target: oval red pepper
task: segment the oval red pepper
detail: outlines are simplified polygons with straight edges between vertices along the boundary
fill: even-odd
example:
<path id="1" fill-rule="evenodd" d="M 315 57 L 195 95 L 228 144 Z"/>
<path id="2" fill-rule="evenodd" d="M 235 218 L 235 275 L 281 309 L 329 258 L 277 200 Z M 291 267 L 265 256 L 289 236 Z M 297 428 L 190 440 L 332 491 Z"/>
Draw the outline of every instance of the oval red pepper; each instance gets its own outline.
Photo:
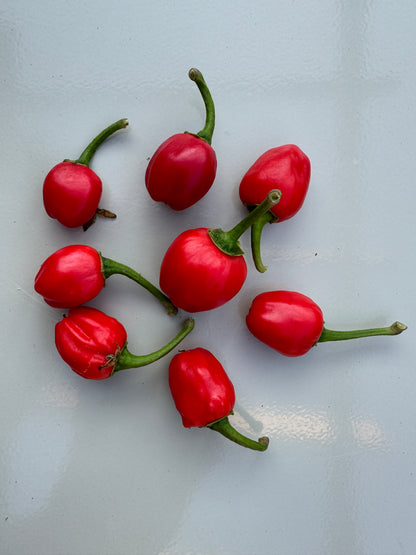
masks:
<path id="1" fill-rule="evenodd" d="M 251 239 L 253 256 L 258 271 L 263 272 L 267 269 L 262 262 L 260 252 L 260 240 L 264 224 L 284 221 L 294 216 L 301 208 L 305 199 L 309 186 L 311 170 L 310 160 L 297 145 L 289 144 L 273 148 L 263 153 L 249 169 L 244 176 L 239 187 L 240 200 L 250 209 L 259 204 L 270 189 L 277 188 L 282 191 L 282 201 L 263 216 L 252 228 L 252 235 Z"/>
<path id="2" fill-rule="evenodd" d="M 162 261 L 160 272 L 160 286 L 162 290 L 172 301 L 174 305 L 189 312 L 207 311 L 225 304 L 239 292 L 245 281 L 247 274 L 247 268 L 238 239 L 245 230 L 259 217 L 272 206 L 280 200 L 280 191 L 271 191 L 265 200 L 243 220 L 229 231 L 225 232 L 220 229 L 199 228 L 185 231 L 178 236 L 169 247 Z"/>
<path id="3" fill-rule="evenodd" d="M 153 155 L 148 165 L 145 176 L 145 183 L 152 200 L 164 202 L 175 210 L 183 210 L 198 202 L 210 189 L 216 176 L 217 162 L 215 152 L 211 146 L 211 142 L 215 124 L 215 108 L 211 95 L 200 71 L 193 67 L 189 72 L 189 76 L 197 85 L 200 91 L 206 107 L 206 120 L 204 128 L 198 134 L 184 133 L 176 134 L 169 138 L 161 144 Z"/>
<path id="4" fill-rule="evenodd" d="M 107 278 L 114 274 L 121 274 L 133 280 L 146 289 L 164 305 L 169 314 L 175 314 L 177 310 L 170 301 L 161 291 L 133 269 L 123 264 L 102 256 L 96 249 L 86 245 L 70 245 L 57 250 L 44 261 L 36 275 L 34 287 L 37 293 L 43 296 L 46 303 L 57 308 L 71 308 L 87 303 L 98 295 L 104 286 Z"/>
<path id="5" fill-rule="evenodd" d="M 258 441 L 254 441 L 242 435 L 231 426 L 228 417 L 233 411 L 235 400 L 235 392 L 234 387 L 221 364 L 211 352 L 202 348 L 197 348 L 190 350 L 182 351 L 174 356 L 169 367 L 169 385 L 176 408 L 181 415 L 184 427 L 207 427 L 220 433 L 229 439 L 243 446 L 256 450 L 263 451 L 267 448 L 269 441 L 267 437 L 262 437 Z"/>
<path id="6" fill-rule="evenodd" d="M 45 210 L 50 217 L 56 219 L 66 227 L 73 228 L 84 226 L 84 231 L 92 224 L 97 214 L 105 217 L 116 218 L 115 214 L 107 210 L 98 208 L 102 193 L 102 182 L 100 178 L 89 166 L 90 162 L 98 147 L 112 134 L 128 125 L 127 119 L 122 119 L 109 126 L 93 139 L 77 160 L 66 160 L 53 167 L 45 178 L 43 186 L 43 199 Z"/>
<path id="7" fill-rule="evenodd" d="M 89 307 L 79 307 L 69 310 L 68 316 L 55 325 L 55 343 L 58 351 L 64 361 L 78 374 L 86 379 L 99 380 L 107 379 L 116 372 L 123 369 L 141 367 L 152 363 L 166 355 L 178 345 L 194 327 L 193 319 L 188 319 L 179 333 L 166 345 L 154 352 L 139 356 L 131 354 L 127 349 L 127 334 L 123 325 L 117 320 L 99 310 Z"/>
<path id="8" fill-rule="evenodd" d="M 346 331 L 338 331 L 330 330 L 325 327 L 322 311 L 318 305 L 308 297 L 298 292 L 277 290 L 259 294 L 253 301 L 246 319 L 247 327 L 255 337 L 281 354 L 291 357 L 301 356 L 308 352 L 313 346 L 319 342 L 342 340 L 381 335 L 398 335 L 408 327 L 397 321 L 388 327 Z"/>

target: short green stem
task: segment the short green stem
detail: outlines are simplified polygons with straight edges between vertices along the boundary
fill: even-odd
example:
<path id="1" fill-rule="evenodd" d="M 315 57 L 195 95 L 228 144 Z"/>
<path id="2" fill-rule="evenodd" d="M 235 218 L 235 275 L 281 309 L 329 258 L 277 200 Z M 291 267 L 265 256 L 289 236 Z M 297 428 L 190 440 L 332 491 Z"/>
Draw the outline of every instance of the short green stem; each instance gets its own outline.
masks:
<path id="1" fill-rule="evenodd" d="M 375 336 L 388 335 L 398 335 L 407 329 L 407 326 L 397 321 L 390 326 L 386 327 L 359 330 L 345 331 L 340 331 L 330 330 L 324 327 L 318 342 L 345 340 L 352 339 Z"/>
<path id="2" fill-rule="evenodd" d="M 202 74 L 197 68 L 191 68 L 188 75 L 191 80 L 195 82 L 200 92 L 205 105 L 206 115 L 205 126 L 201 131 L 197 133 L 197 136 L 204 140 L 211 145 L 212 137 L 215 125 L 215 106 L 210 92 L 206 84 Z"/>
<path id="3" fill-rule="evenodd" d="M 270 191 L 264 201 L 253 209 L 251 212 L 229 231 L 224 231 L 221 229 L 214 229 L 209 231 L 209 235 L 218 248 L 225 253 L 234 256 L 244 254 L 238 241 L 241 235 L 255 223 L 259 219 L 271 209 L 275 205 L 281 200 L 281 190 L 275 189 Z"/>
<path id="4" fill-rule="evenodd" d="M 163 304 L 168 314 L 172 315 L 176 314 L 178 310 L 164 293 L 141 275 L 130 267 L 101 255 L 102 269 L 103 274 L 106 279 L 114 274 L 119 274 L 131 279 L 146 289 Z"/>
<path id="5" fill-rule="evenodd" d="M 244 447 L 259 451 L 265 451 L 269 444 L 269 439 L 266 437 L 261 437 L 256 441 L 246 437 L 237 431 L 230 423 L 228 417 L 224 417 L 224 418 L 215 422 L 211 424 L 207 425 L 207 427 L 220 433 L 228 439 Z"/>
<path id="6" fill-rule="evenodd" d="M 253 260 L 256 268 L 259 272 L 263 273 L 267 270 L 267 266 L 263 265 L 261 254 L 261 250 L 260 246 L 262 233 L 264 226 L 268 223 L 275 223 L 278 219 L 270 210 L 262 215 L 251 227 L 251 247 Z"/>
<path id="7" fill-rule="evenodd" d="M 128 119 L 121 119 L 116 122 L 112 124 L 105 129 L 91 141 L 87 147 L 83 151 L 78 159 L 74 161 L 74 163 L 89 166 L 90 162 L 96 151 L 99 146 L 110 136 L 117 131 L 127 127 L 128 123 Z"/>
<path id="8" fill-rule="evenodd" d="M 125 369 L 141 367 L 152 363 L 162 358 L 170 352 L 191 332 L 194 327 L 194 320 L 191 318 L 186 320 L 182 329 L 175 337 L 164 346 L 156 351 L 153 352 L 146 355 L 133 355 L 128 351 L 125 345 L 117 359 L 114 370 L 116 372 Z"/>

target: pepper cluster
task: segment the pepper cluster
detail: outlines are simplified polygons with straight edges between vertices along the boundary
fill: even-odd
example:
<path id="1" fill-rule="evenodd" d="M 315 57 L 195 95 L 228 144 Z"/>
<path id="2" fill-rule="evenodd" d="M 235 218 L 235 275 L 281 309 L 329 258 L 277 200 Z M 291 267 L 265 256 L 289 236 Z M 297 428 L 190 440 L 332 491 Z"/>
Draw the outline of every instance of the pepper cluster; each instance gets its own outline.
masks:
<path id="1" fill-rule="evenodd" d="M 187 318 L 177 335 L 155 352 L 138 356 L 128 352 L 126 329 L 114 318 L 86 304 L 98 295 L 111 275 L 121 274 L 141 285 L 159 301 L 171 316 L 180 310 L 190 313 L 212 310 L 230 301 L 242 288 L 247 276 L 247 265 L 239 241 L 240 236 L 250 229 L 252 257 L 256 269 L 262 273 L 267 269 L 262 260 L 260 246 L 263 229 L 266 223 L 277 223 L 291 218 L 301 209 L 308 190 L 311 172 L 310 160 L 298 146 L 290 144 L 272 148 L 260 156 L 246 172 L 239 186 L 240 199 L 249 213 L 229 231 L 218 228 L 197 228 L 184 231 L 170 245 L 161 262 L 159 282 L 160 289 L 132 268 L 106 257 L 89 245 L 69 245 L 51 254 L 42 264 L 35 278 L 35 289 L 51 307 L 70 309 L 68 313 L 55 327 L 55 345 L 63 360 L 81 377 L 96 380 L 107 379 L 119 370 L 147 365 L 169 354 L 194 328 L 194 318 Z M 145 185 L 153 200 L 163 202 L 176 211 L 184 210 L 199 201 L 210 189 L 216 177 L 217 159 L 211 143 L 215 125 L 215 109 L 213 99 L 200 71 L 194 68 L 189 71 L 189 78 L 196 83 L 205 105 L 206 117 L 204 128 L 198 133 L 177 133 L 163 142 L 151 158 L 145 174 Z M 208 427 L 241 445 L 260 452 L 268 448 L 268 437 L 251 440 L 234 429 L 229 420 L 235 404 L 234 387 L 219 360 L 205 348 L 198 347 L 176 353 L 169 364 L 169 384 L 173 399 L 185 427 Z M 322 311 L 312 300 L 299 292 L 275 290 L 261 293 L 254 298 L 246 318 L 247 328 L 256 338 L 283 355 L 294 357 L 303 355 L 319 342 L 350 339 L 378 335 L 397 335 L 407 328 L 398 321 L 388 327 L 351 331 L 335 331 L 325 328 Z M 76 160 L 65 160 L 48 172 L 43 185 L 43 200 L 47 214 L 69 228 L 83 227 L 86 231 L 98 216 L 116 218 L 111 211 L 98 208 L 102 192 L 102 181 L 89 167 L 96 149 L 114 133 L 129 125 L 125 118 L 109 126 L 96 136 Z"/>

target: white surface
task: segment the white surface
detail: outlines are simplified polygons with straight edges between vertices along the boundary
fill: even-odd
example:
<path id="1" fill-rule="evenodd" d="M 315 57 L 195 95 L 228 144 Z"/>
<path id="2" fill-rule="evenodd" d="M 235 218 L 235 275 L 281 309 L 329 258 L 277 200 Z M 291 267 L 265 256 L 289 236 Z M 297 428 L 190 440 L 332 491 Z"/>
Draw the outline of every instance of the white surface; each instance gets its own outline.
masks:
<path id="1" fill-rule="evenodd" d="M 2 198 L 1 219 L 3 362 L 1 375 L 0 530 L 1 554 L 228 555 L 412 555 L 415 551 L 415 379 L 414 356 L 415 302 L 415 63 L 415 2 L 333 1 L 188 2 L 184 0 L 143 2 L 3 1 L 0 14 Z M 202 225 L 229 228 L 246 213 L 236 194 L 243 173 L 264 150 L 290 141 L 301 146 L 313 163 L 310 190 L 302 210 L 294 219 L 265 229 L 262 254 L 270 269 L 263 275 L 256 273 L 250 258 L 248 234 L 243 237 L 250 272 L 245 287 L 231 303 L 212 312 L 196 315 L 196 328 L 183 345 L 208 347 L 222 361 L 235 385 L 238 400 L 233 424 L 252 437 L 268 434 L 271 446 L 264 454 L 248 451 L 207 430 L 184 430 L 171 399 L 166 378 L 169 358 L 146 368 L 124 372 L 103 383 L 83 381 L 60 360 L 53 344 L 53 326 L 63 313 L 50 308 L 33 292 L 33 279 L 41 262 L 58 247 L 84 241 L 157 282 L 160 261 L 171 240 L 183 229 Z M 190 66 L 200 67 L 216 102 L 217 122 L 213 140 L 218 159 L 218 177 L 207 197 L 183 214 L 152 202 L 143 184 L 147 159 L 164 139 L 177 132 L 201 130 L 205 113 L 196 87 L 186 76 Z M 301 359 L 285 359 L 248 335 L 243 318 L 255 293 L 276 288 L 298 289 L 321 305 L 329 328 L 384 326 L 398 319 L 410 325 L 402 336 L 320 345 Z M 113 137 L 98 151 L 91 166 L 105 182 L 102 204 L 118 213 L 117 221 L 100 221 L 86 233 L 63 228 L 44 214 L 41 195 L 42 180 L 51 166 L 67 157 L 76 157 L 96 131 L 122 117 L 129 117 L 130 129 Z M 130 349 L 138 354 L 151 351 L 177 332 L 184 315 L 170 320 L 149 295 L 123 277 L 113 277 L 93 305 L 117 317 L 127 327 Z"/>

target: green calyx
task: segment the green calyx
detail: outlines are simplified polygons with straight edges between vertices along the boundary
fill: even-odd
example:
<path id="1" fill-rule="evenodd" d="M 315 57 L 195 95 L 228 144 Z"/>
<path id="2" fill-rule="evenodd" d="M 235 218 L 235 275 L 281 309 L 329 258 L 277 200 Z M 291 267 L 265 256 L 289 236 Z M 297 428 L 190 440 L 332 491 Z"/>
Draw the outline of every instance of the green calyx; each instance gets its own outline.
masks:
<path id="1" fill-rule="evenodd" d="M 265 451 L 269 444 L 269 438 L 265 437 L 261 437 L 256 441 L 246 437 L 240 433 L 231 425 L 227 416 L 206 426 L 209 428 L 220 433 L 228 439 L 242 446 L 253 450 L 260 451 Z"/>
<path id="2" fill-rule="evenodd" d="M 164 346 L 154 352 L 144 355 L 134 355 L 128 351 L 126 344 L 117 357 L 114 369 L 114 372 L 126 369 L 141 367 L 152 363 L 162 358 L 174 349 L 194 328 L 194 320 L 190 318 L 185 321 L 185 322 L 180 332 Z"/>
<path id="3" fill-rule="evenodd" d="M 114 274 L 119 274 L 131 279 L 143 287 L 162 303 L 169 315 L 177 314 L 178 310 L 164 293 L 140 274 L 130 267 L 103 256 L 99 253 L 101 258 L 102 270 L 105 279 Z"/>
<path id="4" fill-rule="evenodd" d="M 361 338 L 366 337 L 386 335 L 396 335 L 400 334 L 407 329 L 406 325 L 396 321 L 392 325 L 385 327 L 367 329 L 346 331 L 342 331 L 330 330 L 324 327 L 320 337 L 319 336 L 318 342 L 336 341 Z"/>
<path id="5" fill-rule="evenodd" d="M 239 239 L 242 234 L 266 214 L 276 204 L 281 200 L 281 190 L 275 189 L 270 191 L 264 201 L 253 209 L 248 215 L 229 231 L 224 231 L 221 229 L 213 229 L 208 231 L 209 235 L 216 246 L 223 252 L 231 256 L 238 256 L 244 254 L 239 242 Z"/>
<path id="6" fill-rule="evenodd" d="M 202 74 L 197 68 L 191 68 L 188 74 L 190 79 L 195 82 L 200 92 L 205 105 L 206 115 L 205 125 L 203 129 L 195 135 L 204 140 L 211 146 L 211 143 L 215 125 L 215 106 L 210 92 L 206 84 Z"/>
<path id="7" fill-rule="evenodd" d="M 81 154 L 77 160 L 71 160 L 73 163 L 88 166 L 98 147 L 110 136 L 117 131 L 127 127 L 128 125 L 128 120 L 124 118 L 117 121 L 106 128 L 91 141 Z"/>

